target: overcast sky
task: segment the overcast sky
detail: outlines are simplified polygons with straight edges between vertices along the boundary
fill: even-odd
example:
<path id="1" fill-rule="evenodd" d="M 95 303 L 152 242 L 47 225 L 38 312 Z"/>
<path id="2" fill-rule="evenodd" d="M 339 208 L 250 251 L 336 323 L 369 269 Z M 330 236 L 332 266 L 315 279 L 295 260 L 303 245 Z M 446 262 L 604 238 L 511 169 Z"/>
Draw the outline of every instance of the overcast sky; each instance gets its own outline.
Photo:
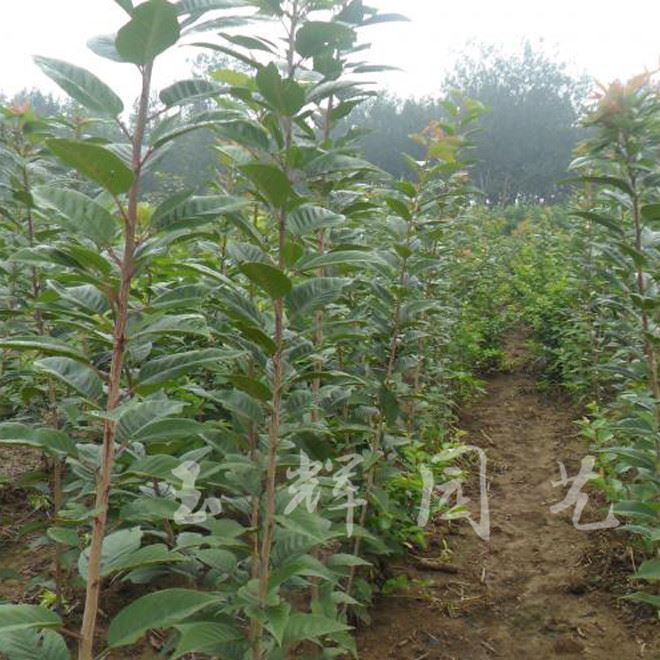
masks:
<path id="1" fill-rule="evenodd" d="M 526 37 L 537 43 L 541 40 L 545 48 L 571 63 L 576 71 L 585 71 L 604 81 L 632 76 L 645 68 L 657 68 L 660 56 L 660 0 L 627 0 L 623 3 L 606 0 L 371 0 L 370 4 L 388 12 L 404 13 L 411 19 L 411 23 L 374 26 L 364 31 L 364 38 L 373 44 L 370 60 L 398 66 L 405 72 L 388 74 L 379 81 L 400 95 L 422 95 L 437 92 L 439 82 L 466 42 L 473 39 L 500 42 L 510 49 L 517 48 Z M 110 0 L 18 0 L 3 7 L 0 28 L 0 55 L 3 66 L 0 75 L 0 90 L 10 94 L 24 87 L 54 88 L 31 62 L 31 55 L 40 54 L 67 60 L 90 68 L 109 83 L 119 88 L 125 97 L 132 98 L 137 81 L 131 67 L 107 62 L 90 53 L 85 45 L 88 38 L 97 34 L 113 32 L 126 20 L 125 14 Z M 171 80 L 187 76 L 186 59 L 195 55 L 196 49 L 175 49 L 160 62 L 157 83 L 161 87 Z"/>

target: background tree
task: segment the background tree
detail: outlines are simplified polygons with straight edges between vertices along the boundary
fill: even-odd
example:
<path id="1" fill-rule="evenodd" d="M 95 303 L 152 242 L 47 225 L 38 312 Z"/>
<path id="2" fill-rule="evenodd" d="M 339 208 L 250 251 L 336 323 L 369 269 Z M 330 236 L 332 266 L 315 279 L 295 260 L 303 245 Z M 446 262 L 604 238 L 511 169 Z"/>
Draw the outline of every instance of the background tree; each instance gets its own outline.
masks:
<path id="1" fill-rule="evenodd" d="M 576 143 L 585 134 L 577 126 L 577 120 L 591 86 L 590 80 L 585 76 L 577 78 L 568 73 L 566 64 L 553 59 L 527 42 L 519 53 L 511 55 L 492 45 L 477 44 L 475 54 L 465 54 L 444 81 L 443 88 L 455 87 L 488 107 L 490 112 L 481 117 L 482 134 L 476 140 L 475 158 L 479 163 L 473 173 L 476 183 L 485 193 L 490 203 L 507 204 L 519 199 L 554 200 L 561 194 L 556 185 L 566 172 Z"/>

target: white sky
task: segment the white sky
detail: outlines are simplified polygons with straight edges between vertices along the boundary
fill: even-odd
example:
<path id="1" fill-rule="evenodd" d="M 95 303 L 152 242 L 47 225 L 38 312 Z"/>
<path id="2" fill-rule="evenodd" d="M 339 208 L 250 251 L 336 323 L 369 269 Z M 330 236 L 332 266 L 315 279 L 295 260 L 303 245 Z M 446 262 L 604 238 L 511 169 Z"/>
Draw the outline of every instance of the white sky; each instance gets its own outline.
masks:
<path id="1" fill-rule="evenodd" d="M 517 49 L 524 38 L 537 43 L 541 40 L 546 48 L 572 64 L 576 71 L 586 71 L 602 81 L 629 77 L 646 68 L 658 68 L 660 58 L 660 0 L 523 0 L 371 0 L 370 4 L 388 12 L 403 13 L 411 19 L 411 23 L 378 25 L 364 30 L 364 38 L 374 44 L 368 59 L 374 62 L 399 66 L 405 72 L 386 74 L 379 81 L 399 95 L 421 95 L 436 92 L 444 71 L 449 69 L 464 44 L 471 39 L 502 42 L 506 48 Z M 126 15 L 110 0 L 0 0 L 0 61 L 4 62 L 0 75 L 0 90 L 10 94 L 24 87 L 37 87 L 52 91 L 56 90 L 31 62 L 31 55 L 38 54 L 64 59 L 91 69 L 128 99 L 133 97 L 137 81 L 132 66 L 115 64 L 99 58 L 86 49 L 86 39 L 97 34 L 114 32 L 126 19 Z M 194 56 L 199 49 L 173 49 L 160 61 L 156 83 L 161 87 L 178 78 L 187 77 L 188 67 L 186 58 Z"/>

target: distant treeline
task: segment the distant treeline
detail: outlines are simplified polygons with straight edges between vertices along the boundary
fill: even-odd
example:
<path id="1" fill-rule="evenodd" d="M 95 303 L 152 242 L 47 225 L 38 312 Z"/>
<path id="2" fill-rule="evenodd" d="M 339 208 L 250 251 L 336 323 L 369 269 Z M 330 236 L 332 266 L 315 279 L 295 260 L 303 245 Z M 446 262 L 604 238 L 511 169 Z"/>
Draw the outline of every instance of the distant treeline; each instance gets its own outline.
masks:
<path id="1" fill-rule="evenodd" d="M 452 72 L 439 81 L 438 97 L 404 99 L 392 94 L 379 94 L 357 107 L 345 121 L 364 132 L 361 142 L 365 158 L 397 177 L 407 177 L 406 166 L 401 154 L 405 152 L 414 156 L 420 148 L 409 136 L 422 131 L 431 121 L 442 120 L 442 95 L 452 90 L 457 90 L 484 104 L 488 110 L 482 117 L 479 129 L 473 136 L 474 144 L 472 177 L 490 204 L 508 204 L 518 200 L 557 201 L 564 191 L 556 185 L 566 173 L 575 145 L 583 135 L 583 130 L 577 126 L 577 120 L 586 103 L 591 86 L 589 78 L 569 75 L 565 64 L 526 44 L 518 54 L 506 54 L 498 47 L 481 45 L 462 56 Z M 145 183 L 146 190 L 153 186 L 155 176 L 170 189 L 206 188 L 217 169 L 213 133 L 201 130 L 181 137 L 176 147 L 164 156 Z M 0 94 L 0 104 L 29 103 L 36 113 L 43 116 L 64 115 L 73 118 L 83 112 L 72 103 L 34 89 L 22 91 L 10 100 Z M 207 58 L 193 64 L 194 76 L 205 75 L 214 68 L 231 66 L 226 62 Z M 98 128 L 108 139 L 112 139 L 113 127 Z"/>

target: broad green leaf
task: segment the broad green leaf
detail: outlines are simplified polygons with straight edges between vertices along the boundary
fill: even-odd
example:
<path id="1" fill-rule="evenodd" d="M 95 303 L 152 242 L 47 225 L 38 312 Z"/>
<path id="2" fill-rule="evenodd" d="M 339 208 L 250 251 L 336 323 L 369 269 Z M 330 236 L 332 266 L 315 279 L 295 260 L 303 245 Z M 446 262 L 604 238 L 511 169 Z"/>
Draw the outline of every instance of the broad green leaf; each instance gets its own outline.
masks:
<path id="1" fill-rule="evenodd" d="M 204 621 L 192 623 L 175 625 L 180 635 L 176 649 L 172 658 L 176 659 L 188 654 L 203 654 L 213 656 L 220 656 L 226 647 L 227 643 L 244 639 L 243 635 L 240 630 L 229 625 L 215 621 Z"/>
<path id="2" fill-rule="evenodd" d="M 317 277 L 301 284 L 295 286 L 287 296 L 286 301 L 287 308 L 291 314 L 296 315 L 306 314 L 313 310 L 320 308 L 335 301 L 342 293 L 344 288 L 352 281 L 344 278 L 322 277 Z"/>
<path id="3" fill-rule="evenodd" d="M 169 417 L 165 419 L 159 419 L 149 423 L 142 427 L 136 435 L 134 439 L 144 444 L 161 441 L 166 442 L 185 438 L 190 439 L 198 437 L 207 430 L 203 424 L 191 419 Z"/>
<path id="4" fill-rule="evenodd" d="M 219 604 L 222 600 L 222 596 L 197 591 L 176 588 L 163 590 L 141 597 L 120 611 L 118 615 L 112 621 L 108 631 L 107 641 L 110 648 L 116 648 L 134 643 L 149 630 L 154 628 L 165 629 L 181 623 L 194 614 L 210 606 Z"/>
<path id="5" fill-rule="evenodd" d="M 578 177 L 572 177 L 564 180 L 560 183 L 593 183 L 602 186 L 614 187 L 630 196 L 634 194 L 628 182 L 624 179 L 612 176 L 582 176 Z"/>
<path id="6" fill-rule="evenodd" d="M 327 580 L 334 580 L 335 574 L 329 570 L 317 559 L 309 555 L 303 555 L 303 556 L 290 560 L 279 566 L 272 571 L 269 580 L 269 590 L 278 587 L 286 581 L 295 576 L 315 577 Z"/>
<path id="7" fill-rule="evenodd" d="M 160 100 L 168 107 L 172 107 L 178 105 L 184 105 L 193 101 L 204 99 L 220 94 L 224 88 L 212 82 L 201 79 L 189 79 L 176 82 L 160 92 Z"/>
<path id="8" fill-rule="evenodd" d="M 404 15 L 395 13 L 388 13 L 386 14 L 377 14 L 368 18 L 362 22 L 361 26 L 366 26 L 378 24 L 382 23 L 397 22 L 408 22 L 411 20 Z"/>
<path id="9" fill-rule="evenodd" d="M 74 441 L 65 433 L 59 430 L 43 428 L 34 428 L 17 422 L 8 422 L 0 424 L 0 445 L 9 445 L 28 446 L 37 448 L 48 454 L 60 457 L 74 456 L 76 449 Z"/>
<path id="10" fill-rule="evenodd" d="M 228 550 L 219 548 L 200 549 L 196 553 L 196 557 L 205 564 L 224 573 L 229 573 L 235 570 L 238 563 L 236 555 Z"/>
<path id="11" fill-rule="evenodd" d="M 99 145 L 78 140 L 60 139 L 50 139 L 45 142 L 49 149 L 61 160 L 67 165 L 75 169 L 86 177 L 94 181 L 114 195 L 118 195 L 127 192 L 132 186 L 134 179 L 133 172 L 116 154 Z"/>
<path id="12" fill-rule="evenodd" d="M 116 38 L 116 34 L 108 34 L 106 35 L 99 35 L 90 39 L 87 43 L 88 48 L 97 55 L 106 59 L 121 63 L 125 62 L 119 53 L 116 48 L 115 42 Z"/>
<path id="13" fill-rule="evenodd" d="M 110 306 L 107 298 L 96 286 L 89 284 L 71 287 L 63 287 L 54 282 L 49 282 L 48 286 L 57 293 L 61 301 L 87 313 L 102 315 L 109 310 Z"/>
<path id="14" fill-rule="evenodd" d="M 261 422 L 264 414 L 261 406 L 255 399 L 244 392 L 240 391 L 233 391 L 215 394 L 214 399 L 221 403 L 223 407 L 247 421 Z"/>
<path id="15" fill-rule="evenodd" d="M 137 475 L 143 477 L 147 477 L 161 481 L 173 482 L 175 478 L 174 471 L 181 465 L 181 461 L 174 456 L 163 454 L 156 454 L 147 456 L 137 460 L 129 467 L 125 474 L 128 475 Z"/>
<path id="16" fill-rule="evenodd" d="M 349 49 L 356 39 L 355 31 L 348 25 L 339 23 L 315 21 L 306 21 L 296 34 L 295 46 L 298 53 L 305 58 L 315 57 L 328 51 Z"/>
<path id="17" fill-rule="evenodd" d="M 309 205 L 301 205 L 294 210 L 287 218 L 287 229 L 293 236 L 303 236 L 320 229 L 339 226 L 345 222 L 345 217 L 342 215 L 321 207 Z"/>
<path id="18" fill-rule="evenodd" d="M 105 245 L 111 243 L 117 233 L 118 227 L 117 219 L 108 210 L 85 195 L 76 191 L 42 186 L 34 190 L 35 198 L 44 205 L 54 208 L 59 212 L 58 222 L 73 234 L 81 235 L 93 241 L 99 245 Z"/>
<path id="19" fill-rule="evenodd" d="M 660 203 L 655 203 L 642 206 L 641 211 L 642 218 L 646 222 L 654 222 L 660 220 Z"/>
<path id="20" fill-rule="evenodd" d="M 78 535 L 75 529 L 59 527 L 50 527 L 47 531 L 47 536 L 55 542 L 72 547 L 78 547 L 79 541 Z"/>
<path id="21" fill-rule="evenodd" d="M 255 78 L 258 90 L 270 106 L 276 111 L 286 116 L 292 116 L 298 113 L 301 108 L 305 105 L 305 91 L 299 84 L 292 80 L 282 78 L 275 64 L 271 62 L 269 65 L 260 69 Z"/>
<path id="22" fill-rule="evenodd" d="M 634 593 L 624 596 L 623 599 L 628 600 L 635 602 L 639 602 L 647 604 L 651 606 L 660 611 L 660 595 L 654 595 L 649 593 L 641 592 L 634 592 Z"/>
<path id="23" fill-rule="evenodd" d="M 17 605 L 11 604 L 0 604 L 0 639 L 7 633 L 14 631 L 32 628 L 53 628 L 61 626 L 62 622 L 59 616 L 54 612 L 43 607 L 33 605 L 21 604 Z"/>
<path id="24" fill-rule="evenodd" d="M 580 217 L 603 226 L 621 236 L 624 234 L 624 228 L 621 222 L 594 212 L 581 211 L 577 211 L 570 214 L 572 215 Z"/>
<path id="25" fill-rule="evenodd" d="M 214 123 L 212 128 L 220 137 L 236 143 L 249 149 L 256 149 L 266 151 L 270 149 L 270 138 L 268 132 L 257 122 L 240 119 L 220 121 Z"/>
<path id="26" fill-rule="evenodd" d="M 263 196 L 276 208 L 284 208 L 295 194 L 288 178 L 284 172 L 276 166 L 257 163 L 250 163 L 252 164 L 243 165 L 239 168 L 252 182 Z"/>
<path id="27" fill-rule="evenodd" d="M 138 440 L 141 432 L 152 423 L 158 420 L 176 415 L 181 412 L 183 406 L 181 402 L 156 399 L 148 399 L 141 402 L 131 402 L 126 409 L 120 412 L 116 429 L 116 441 L 122 443 L 130 440 L 134 441 Z"/>
<path id="28" fill-rule="evenodd" d="M 132 15 L 134 10 L 133 4 L 132 0 L 114 0 L 116 4 L 120 6 L 124 11 L 130 15 Z"/>
<path id="29" fill-rule="evenodd" d="M 410 221 L 412 217 L 411 213 L 408 207 L 405 203 L 398 199 L 393 197 L 387 197 L 385 201 L 388 207 L 395 213 L 406 221 Z"/>
<path id="30" fill-rule="evenodd" d="M 639 567 L 636 573 L 633 575 L 633 579 L 641 579 L 654 582 L 660 580 L 660 559 L 650 559 L 643 562 Z"/>
<path id="31" fill-rule="evenodd" d="M 71 660 L 71 656 L 64 639 L 60 634 L 52 630 L 23 629 L 10 632 L 0 632 L 0 653 L 9 660 Z"/>
<path id="32" fill-rule="evenodd" d="M 308 271 L 320 268 L 336 266 L 340 266 L 363 267 L 370 264 L 377 263 L 383 263 L 381 259 L 376 254 L 359 250 L 353 250 L 341 251 L 342 250 L 308 258 L 306 258 L 295 264 L 298 271 Z"/>
<path id="33" fill-rule="evenodd" d="M 288 277 L 280 270 L 273 266 L 259 262 L 242 263 L 239 268 L 246 276 L 273 299 L 281 298 L 291 291 L 292 284 Z"/>
<path id="34" fill-rule="evenodd" d="M 32 336 L 19 336 L 0 338 L 0 348 L 19 351 L 33 350 L 48 355 L 57 355 L 71 358 L 86 364 L 88 361 L 85 355 L 77 350 L 69 344 L 50 337 L 36 335 Z"/>
<path id="35" fill-rule="evenodd" d="M 37 56 L 33 59 L 43 72 L 55 82 L 76 101 L 96 114 L 116 117 L 123 112 L 124 106 L 120 97 L 109 87 L 93 74 L 85 69 L 60 60 Z"/>
<path id="36" fill-rule="evenodd" d="M 112 573 L 114 565 L 122 563 L 125 558 L 133 553 L 140 548 L 143 531 L 138 527 L 121 530 L 111 533 L 104 538 L 102 547 L 101 570 L 101 575 L 104 577 Z M 87 572 L 89 561 L 90 548 L 88 547 L 81 554 L 78 561 L 78 569 L 81 576 L 84 580 L 87 580 Z"/>
<path id="37" fill-rule="evenodd" d="M 204 350 L 198 350 L 160 357 L 149 361 L 141 369 L 137 379 L 141 386 L 160 384 L 176 378 L 193 370 L 219 364 L 226 356 L 228 352 L 217 349 L 208 349 Z"/>
<path id="38" fill-rule="evenodd" d="M 237 212 L 249 205 L 249 200 L 231 196 L 216 196 L 194 197 L 187 193 L 180 193 L 163 202 L 156 210 L 152 219 L 152 225 L 161 228 L 171 228 L 187 221 L 199 219 L 206 219 L 210 221 L 221 215 Z"/>
<path id="39" fill-rule="evenodd" d="M 292 609 L 290 604 L 286 602 L 282 602 L 277 605 L 267 607 L 264 613 L 262 614 L 264 627 L 273 635 L 279 646 L 283 644 L 285 632 L 289 619 L 290 614 Z"/>
<path id="40" fill-rule="evenodd" d="M 235 8 L 239 7 L 248 6 L 250 3 L 245 0 L 180 0 L 176 5 L 179 15 L 192 14 L 196 16 L 200 16 L 209 11 Z"/>
<path id="41" fill-rule="evenodd" d="M 124 61 L 139 65 L 145 65 L 153 61 L 155 57 L 172 46 L 178 41 L 180 34 L 180 29 L 177 18 L 177 7 L 165 0 L 148 0 L 134 8 L 131 20 L 119 30 L 116 40 L 116 48 Z"/>
<path id="42" fill-rule="evenodd" d="M 265 402 L 269 401 L 272 397 L 272 393 L 270 389 L 267 385 L 260 381 L 250 377 L 241 375 L 231 375 L 228 378 L 235 387 L 253 397 Z"/>
<path id="43" fill-rule="evenodd" d="M 206 319 L 203 315 L 197 314 L 183 314 L 179 315 L 170 315 L 158 316 L 155 318 L 147 318 L 137 326 L 131 329 L 130 337 L 134 340 L 140 338 L 155 336 L 186 335 L 197 335 L 203 337 L 208 337 L 208 328 L 206 324 Z"/>
<path id="44" fill-rule="evenodd" d="M 80 362 L 67 357 L 50 357 L 35 361 L 34 368 L 39 371 L 47 373 L 61 381 L 81 394 L 86 398 L 92 401 L 97 401 L 103 396 L 103 382 L 96 372 L 90 367 Z"/>
<path id="45" fill-rule="evenodd" d="M 351 630 L 351 626 L 349 626 L 340 621 L 321 615 L 301 613 L 295 613 L 290 616 L 287 624 L 284 637 L 289 642 L 308 640 L 314 639 L 335 633 Z"/>
<path id="46" fill-rule="evenodd" d="M 273 262 L 270 258 L 261 248 L 249 243 L 234 241 L 227 245 L 227 253 L 229 257 L 239 264 L 249 262 L 255 262 L 267 264 L 273 266 Z"/>

